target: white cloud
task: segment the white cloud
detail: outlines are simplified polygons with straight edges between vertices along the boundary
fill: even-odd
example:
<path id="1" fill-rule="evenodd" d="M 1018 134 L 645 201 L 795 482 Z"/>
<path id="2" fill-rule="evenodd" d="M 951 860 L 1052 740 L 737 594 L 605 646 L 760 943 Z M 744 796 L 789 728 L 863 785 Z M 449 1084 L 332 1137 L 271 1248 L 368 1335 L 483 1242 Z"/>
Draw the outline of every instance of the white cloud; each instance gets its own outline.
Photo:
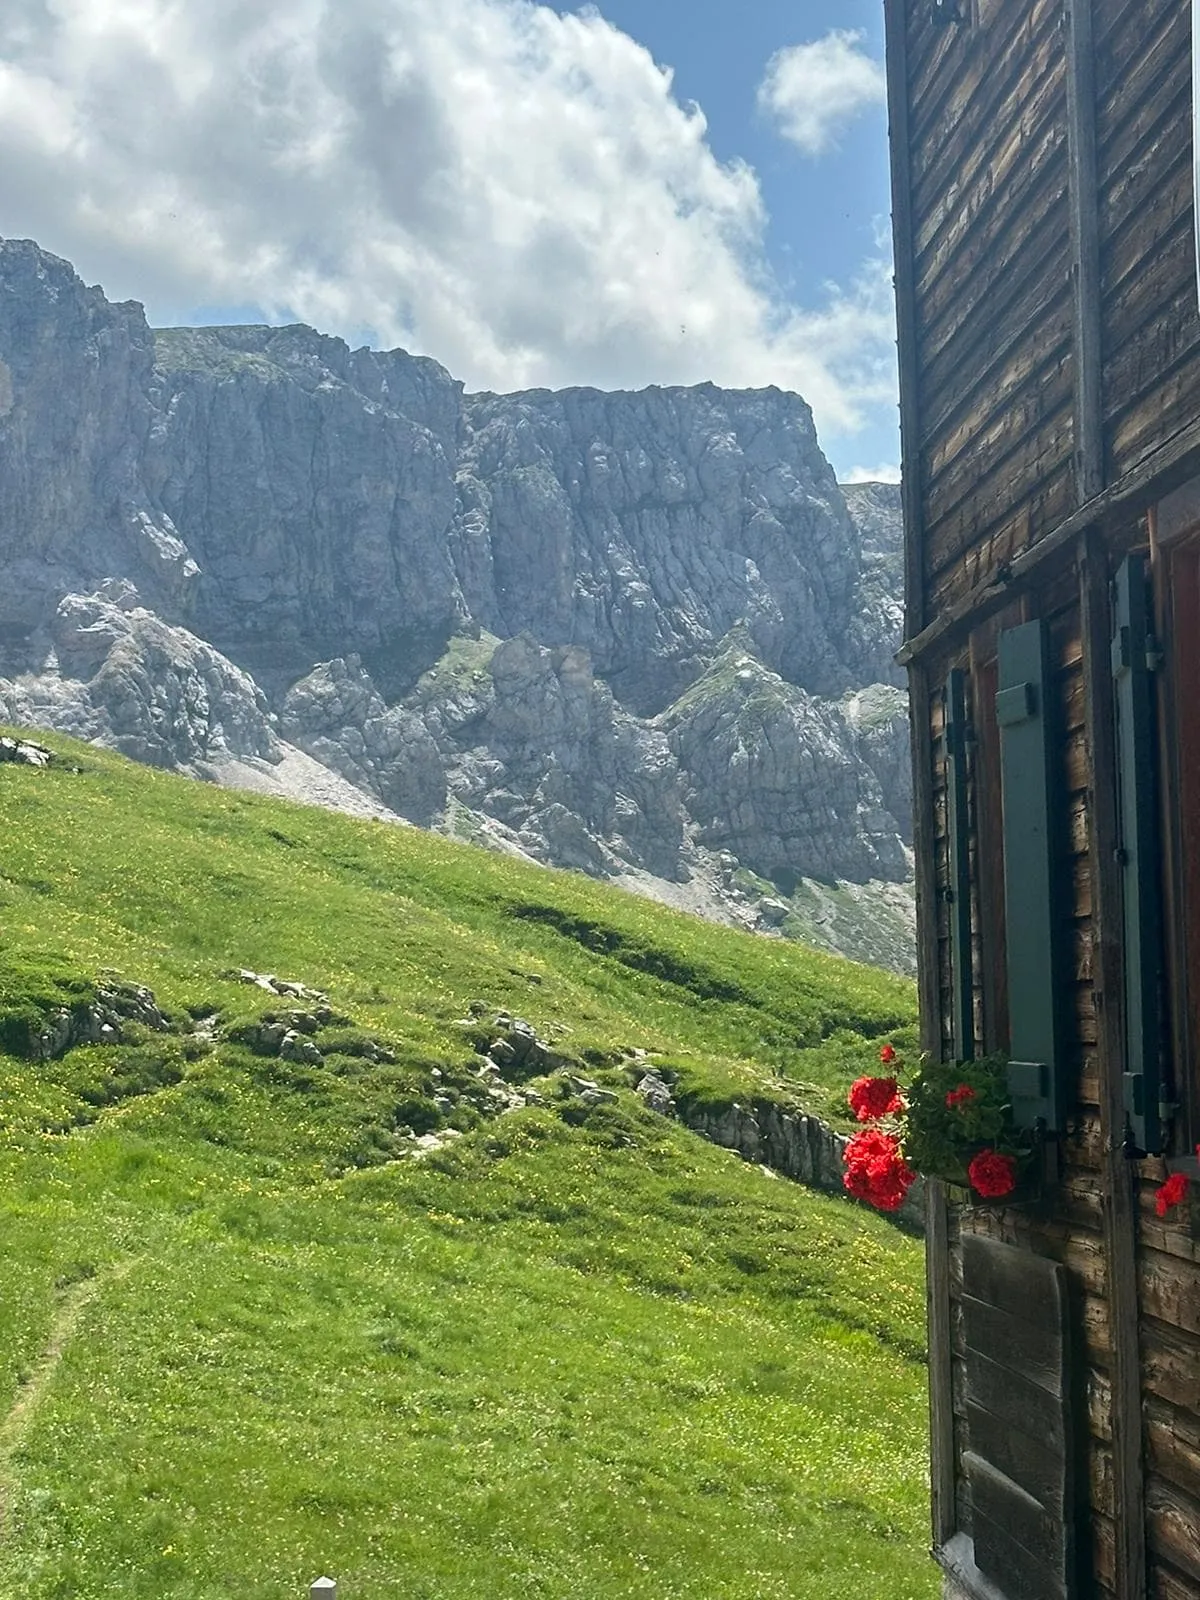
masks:
<path id="1" fill-rule="evenodd" d="M 594 11 L 565 16 L 526 0 L 122 0 L 7 0 L 0 26 L 0 221 L 68 258 L 115 297 L 138 296 L 156 321 L 197 306 L 260 306 L 272 320 L 300 319 L 350 338 L 365 336 L 434 355 L 472 387 L 714 381 L 735 387 L 775 383 L 804 393 L 826 434 L 853 432 L 873 405 L 894 397 L 891 297 L 882 263 L 808 310 L 781 303 L 763 264 L 764 207 L 753 171 L 712 155 L 702 112 L 675 100 L 670 73 Z"/>
<path id="2" fill-rule="evenodd" d="M 782 133 L 808 155 L 819 155 L 834 143 L 839 132 L 865 109 L 886 103 L 886 82 L 883 66 L 863 50 L 861 30 L 834 30 L 818 40 L 780 50 L 770 59 L 758 94 L 759 106 L 775 119 Z"/>
<path id="3" fill-rule="evenodd" d="M 845 484 L 880 483 L 899 484 L 901 480 L 901 469 L 898 464 L 886 463 L 872 468 L 860 466 L 853 467 L 839 477 L 839 481 Z"/>

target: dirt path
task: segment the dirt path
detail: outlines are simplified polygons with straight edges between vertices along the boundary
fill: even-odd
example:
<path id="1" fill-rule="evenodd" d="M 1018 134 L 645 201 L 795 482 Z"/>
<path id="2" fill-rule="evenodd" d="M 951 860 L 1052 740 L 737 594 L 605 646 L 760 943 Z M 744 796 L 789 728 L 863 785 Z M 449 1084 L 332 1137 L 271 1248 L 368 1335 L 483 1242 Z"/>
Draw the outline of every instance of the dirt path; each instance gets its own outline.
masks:
<path id="1" fill-rule="evenodd" d="M 36 1363 L 20 1385 L 8 1413 L 0 1423 L 0 1536 L 6 1525 L 13 1481 L 12 1460 L 49 1388 L 64 1353 L 86 1308 L 103 1287 L 126 1276 L 133 1264 L 131 1260 L 71 1284 L 61 1291 L 47 1342 Z"/>

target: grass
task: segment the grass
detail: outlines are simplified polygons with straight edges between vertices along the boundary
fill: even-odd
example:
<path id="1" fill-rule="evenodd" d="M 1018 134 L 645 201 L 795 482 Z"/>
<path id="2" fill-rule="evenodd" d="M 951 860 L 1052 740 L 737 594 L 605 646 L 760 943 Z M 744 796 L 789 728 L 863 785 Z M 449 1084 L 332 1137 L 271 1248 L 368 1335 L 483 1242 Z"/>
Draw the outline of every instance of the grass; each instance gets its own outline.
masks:
<path id="1" fill-rule="evenodd" d="M 644 1048 L 687 1076 L 689 1091 L 719 1097 L 745 1086 L 831 1106 L 886 1036 L 902 1042 L 912 1025 L 912 992 L 902 981 L 775 941 L 755 941 L 580 880 L 403 830 L 206 788 L 46 735 L 67 760 L 46 771 L 0 767 L 0 1021 L 0 1417 L 0 1590 L 43 1600 L 108 1596 L 276 1600 L 329 1570 L 347 1600 L 381 1596 L 570 1600 L 814 1597 L 849 1587 L 882 1600 L 932 1599 L 937 1581 L 926 1559 L 921 1249 L 874 1217 L 765 1175 L 643 1110 L 627 1087 L 626 1051 Z M 536 1083 L 546 1103 L 490 1118 L 473 1071 L 500 1007 L 525 1014 L 580 1070 L 616 1088 L 617 1102 L 585 1106 L 553 1076 Z M 80 1008 L 109 971 L 153 987 L 173 1031 L 127 1025 L 124 1044 L 81 1046 L 48 1063 L 29 1060 L 31 1026 L 60 1006 Z M 227 975 L 244 965 L 326 990 L 318 1062 L 284 1061 L 261 1046 L 261 1019 L 302 1014 L 309 1002 L 274 998 Z M 411 1133 L 450 1125 L 461 1136 L 417 1161 Z"/>

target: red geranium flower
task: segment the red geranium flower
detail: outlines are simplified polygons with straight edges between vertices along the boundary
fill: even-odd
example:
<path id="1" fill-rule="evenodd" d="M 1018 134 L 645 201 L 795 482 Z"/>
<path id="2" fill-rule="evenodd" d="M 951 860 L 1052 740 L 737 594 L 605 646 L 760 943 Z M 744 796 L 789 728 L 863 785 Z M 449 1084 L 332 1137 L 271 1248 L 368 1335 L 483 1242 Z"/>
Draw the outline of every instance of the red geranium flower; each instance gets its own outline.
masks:
<path id="1" fill-rule="evenodd" d="M 870 1129 L 855 1135 L 848 1142 L 844 1152 L 845 1171 L 843 1180 L 846 1190 L 881 1210 L 890 1211 L 898 1209 L 917 1174 L 904 1162 L 897 1136 Z"/>
<path id="2" fill-rule="evenodd" d="M 974 1157 L 968 1167 L 968 1177 L 971 1184 L 980 1195 L 986 1198 L 998 1198 L 1011 1193 L 1016 1186 L 1016 1163 L 1012 1157 L 990 1149 L 985 1149 Z"/>
<path id="3" fill-rule="evenodd" d="M 851 1087 L 848 1097 L 850 1106 L 859 1121 L 871 1121 L 888 1114 L 899 1112 L 903 1107 L 899 1097 L 897 1081 L 894 1077 L 878 1078 L 864 1076 L 856 1080 Z"/>
<path id="4" fill-rule="evenodd" d="M 1165 1217 L 1167 1213 L 1185 1199 L 1189 1186 L 1189 1177 L 1180 1171 L 1170 1175 L 1165 1182 L 1156 1190 L 1155 1201 L 1156 1214 L 1160 1217 Z"/>
<path id="5" fill-rule="evenodd" d="M 896 1049 L 889 1043 L 885 1043 L 881 1048 L 879 1053 L 880 1061 L 886 1065 L 892 1063 L 896 1058 Z"/>
<path id="6" fill-rule="evenodd" d="M 948 1092 L 945 1097 L 945 1105 L 951 1109 L 976 1098 L 976 1090 L 968 1084 L 960 1084 L 957 1088 Z"/>

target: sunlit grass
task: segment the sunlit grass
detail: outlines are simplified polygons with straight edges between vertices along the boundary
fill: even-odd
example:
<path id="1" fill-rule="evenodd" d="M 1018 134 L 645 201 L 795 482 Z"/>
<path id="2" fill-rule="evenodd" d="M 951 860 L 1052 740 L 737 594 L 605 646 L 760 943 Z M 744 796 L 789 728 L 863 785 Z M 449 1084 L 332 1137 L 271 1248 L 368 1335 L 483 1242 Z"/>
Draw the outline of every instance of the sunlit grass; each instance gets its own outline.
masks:
<path id="1" fill-rule="evenodd" d="M 625 1086 L 624 1051 L 658 1051 L 696 1094 L 770 1093 L 834 1105 L 848 1079 L 912 1026 L 912 994 L 903 982 L 794 947 L 736 935 L 592 885 L 418 834 L 188 784 L 49 737 L 84 771 L 0 768 L 0 1011 L 14 1027 L 84 993 L 105 968 L 153 987 L 180 1031 L 74 1050 L 53 1063 L 0 1054 L 0 1414 L 25 1392 L 72 1297 L 88 1291 L 61 1360 L 0 1452 L 0 1592 L 49 1599 L 279 1600 L 329 1570 L 347 1599 L 750 1600 L 855 1592 L 880 1600 L 932 1598 L 937 1585 L 927 1560 L 921 1248 L 874 1217 L 769 1177 L 643 1110 Z M 484 1122 L 468 1096 L 479 1028 L 462 1026 L 472 1000 L 521 1012 L 622 1099 L 590 1110 L 559 1100 Z M 273 1002 L 224 974 L 241 965 L 318 985 L 353 1025 L 388 1042 L 394 1063 L 355 1057 L 349 1028 L 319 1066 L 301 1066 L 188 1036 L 189 1015 L 219 1010 L 226 1032 Z M 407 1126 L 427 1115 L 464 1133 L 425 1161 L 396 1160 Z M 459 1101 L 447 1115 L 432 1110 L 435 1087 Z"/>

